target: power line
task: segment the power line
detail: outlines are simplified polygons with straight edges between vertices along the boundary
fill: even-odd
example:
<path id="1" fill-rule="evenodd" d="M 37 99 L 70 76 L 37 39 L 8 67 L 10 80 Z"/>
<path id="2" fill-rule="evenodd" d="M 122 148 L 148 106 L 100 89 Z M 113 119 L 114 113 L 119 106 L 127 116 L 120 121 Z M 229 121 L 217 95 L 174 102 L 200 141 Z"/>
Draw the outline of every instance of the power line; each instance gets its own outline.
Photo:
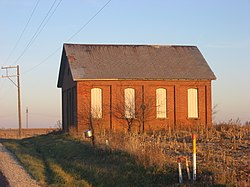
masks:
<path id="1" fill-rule="evenodd" d="M 56 2 L 58 1 L 56 0 L 55 0 L 51 6 L 49 10 L 41 23 L 29 42 L 15 62 L 16 64 L 25 53 L 35 40 L 42 31 L 49 21 L 54 14 L 57 9 L 61 3 L 63 1 L 61 0 L 57 3 L 57 5 Z M 20 41 L 23 35 L 26 30 L 31 19 L 40 1 L 41 0 L 38 0 L 28 20 L 28 21 L 25 26 L 19 38 L 11 52 L 8 58 L 9 59 L 12 54 Z M 0 84 L 0 90 L 1 90 L 3 85 L 1 81 Z M 54 10 L 53 11 L 53 6 L 54 8 L 55 6 Z M 49 57 L 52 56 L 51 54 Z M 52 10 L 52 13 L 49 12 L 51 12 Z M 45 60 L 47 60 L 46 58 Z"/>
<path id="2" fill-rule="evenodd" d="M 113 0 L 108 0 L 110 1 L 106 1 L 108 2 L 104 4 L 93 16 L 83 25 L 70 37 L 68 38 L 70 39 L 66 40 L 67 42 L 71 40 L 85 28 L 99 13 Z M 61 47 L 58 48 L 43 60 L 41 62 L 29 69 L 25 72 L 22 74 L 25 74 L 33 70 L 39 66 L 44 63 L 50 58 L 59 50 L 60 50 Z"/>
<path id="3" fill-rule="evenodd" d="M 1 79 L 0 78 L 1 81 L 0 82 L 0 97 L 5 94 L 6 94 L 6 91 L 2 91 L 1 90 L 3 90 L 3 88 L 6 82 L 5 79 Z M 1 74 L 0 77 L 1 78 Z"/>
<path id="4" fill-rule="evenodd" d="M 33 16 L 38 5 L 40 1 L 41 0 L 38 0 L 35 5 L 35 6 L 32 11 L 31 15 L 30 15 L 28 20 L 21 33 L 19 37 L 11 51 L 7 58 L 6 62 L 8 62 L 13 53 L 18 45 L 26 30 Z M 4 85 L 3 84 L 1 80 L 0 83 L 0 91 Z"/>
<path id="5" fill-rule="evenodd" d="M 39 63 L 31 68 L 24 72 L 23 74 L 25 74 L 35 69 L 39 66 L 44 63 L 55 54 L 57 54 L 55 53 L 59 51 L 61 47 L 60 47 L 58 48 L 53 52 L 49 55 L 43 60 Z"/>
<path id="6" fill-rule="evenodd" d="M 29 42 L 26 46 L 22 52 L 16 60 L 15 62 L 16 64 L 25 53 L 29 48 L 34 40 L 35 40 L 36 37 L 37 39 L 37 33 L 41 31 L 40 30 L 43 24 L 47 18 L 55 4 L 57 0 L 54 0 L 54 1 L 46 15 L 38 27 L 36 31 L 33 35 Z"/>
<path id="7" fill-rule="evenodd" d="M 21 33 L 18 39 L 10 53 L 7 58 L 6 62 L 8 62 L 8 61 L 12 55 L 18 45 L 26 30 L 31 20 L 31 18 L 32 18 L 35 11 L 40 1 L 41 0 L 38 0 L 34 8 L 33 9 L 31 14 L 28 20 Z"/>
<path id="8" fill-rule="evenodd" d="M 88 20 L 79 30 L 70 37 L 67 41 L 70 41 L 72 39 L 84 29 L 97 15 L 109 4 L 112 0 L 109 0 L 101 9 Z"/>
<path id="9" fill-rule="evenodd" d="M 58 0 L 54 0 L 54 1 L 46 15 L 38 27 L 36 31 L 32 37 L 29 42 L 26 46 L 22 52 L 16 60 L 15 63 L 17 63 L 20 59 L 30 47 L 35 40 L 44 28 L 55 12 L 58 7 L 62 1 L 62 0 L 58 1 L 60 2 L 55 6 L 55 5 L 57 1 Z M 54 8 L 53 12 L 52 10 L 53 8 Z M 52 13 L 50 12 L 52 11 Z"/>
<path id="10" fill-rule="evenodd" d="M 34 40 L 37 38 L 37 37 L 42 31 L 49 21 L 54 14 L 57 9 L 61 3 L 63 1 L 61 0 L 60 0 L 56 6 L 53 11 L 48 18 L 45 23 L 36 36 Z"/>

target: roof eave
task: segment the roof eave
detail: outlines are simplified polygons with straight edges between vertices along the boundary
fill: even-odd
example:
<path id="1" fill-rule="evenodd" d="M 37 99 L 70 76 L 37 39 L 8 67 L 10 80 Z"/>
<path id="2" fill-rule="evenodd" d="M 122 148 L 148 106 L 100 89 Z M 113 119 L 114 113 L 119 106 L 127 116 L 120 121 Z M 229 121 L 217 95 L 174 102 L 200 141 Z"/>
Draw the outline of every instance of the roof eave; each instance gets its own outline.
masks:
<path id="1" fill-rule="evenodd" d="M 216 80 L 216 78 L 212 79 L 206 78 L 198 79 L 182 78 L 80 78 L 76 79 L 72 79 L 77 82 L 78 81 L 111 81 L 128 80 L 140 80 L 145 81 L 143 80 L 154 81 L 160 80 L 169 81 L 184 81 L 191 80 L 189 81 L 200 80 L 206 80 L 204 81 L 211 80 Z"/>
<path id="2" fill-rule="evenodd" d="M 64 59 L 65 52 L 64 45 L 63 48 L 62 53 L 60 66 L 59 71 L 58 80 L 57 84 L 57 88 L 62 88 L 63 84 L 63 80 L 65 65 L 65 63 L 63 63 Z"/>

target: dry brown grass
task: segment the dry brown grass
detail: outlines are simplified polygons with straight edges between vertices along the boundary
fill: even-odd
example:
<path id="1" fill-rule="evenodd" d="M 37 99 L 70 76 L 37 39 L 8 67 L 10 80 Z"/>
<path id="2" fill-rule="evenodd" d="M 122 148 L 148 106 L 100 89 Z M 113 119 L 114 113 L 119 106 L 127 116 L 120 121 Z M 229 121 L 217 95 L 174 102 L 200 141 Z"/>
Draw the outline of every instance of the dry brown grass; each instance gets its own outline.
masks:
<path id="1" fill-rule="evenodd" d="M 104 133 L 96 135 L 96 141 L 101 145 L 110 150 L 120 150 L 125 151 L 136 158 L 139 163 L 144 165 L 144 167 L 154 167 L 161 170 L 169 166 L 175 166 L 177 171 L 177 158 L 183 156 L 188 157 L 191 171 L 192 171 L 192 165 L 191 161 L 192 157 L 192 133 L 196 133 L 198 135 L 197 144 L 197 167 L 198 181 L 207 181 L 208 184 L 231 184 L 237 186 L 250 186 L 250 160 L 249 156 L 250 152 L 250 141 L 249 137 L 250 133 L 250 126 L 241 126 L 230 124 L 222 124 L 220 125 L 216 125 L 209 129 L 202 126 L 198 126 L 195 129 L 179 130 L 170 129 L 164 132 L 154 132 L 150 134 L 145 134 L 141 135 L 135 134 L 131 134 Z M 188 179 L 184 176 L 184 181 Z M 186 175 L 183 167 L 184 175 Z M 183 166 L 185 165 L 183 161 Z"/>

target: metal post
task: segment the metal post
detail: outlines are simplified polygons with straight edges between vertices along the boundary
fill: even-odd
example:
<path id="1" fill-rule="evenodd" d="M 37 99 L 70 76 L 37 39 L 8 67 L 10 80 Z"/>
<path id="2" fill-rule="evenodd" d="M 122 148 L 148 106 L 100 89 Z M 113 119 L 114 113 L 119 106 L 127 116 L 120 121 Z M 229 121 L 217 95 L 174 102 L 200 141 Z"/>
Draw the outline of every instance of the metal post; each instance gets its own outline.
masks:
<path id="1" fill-rule="evenodd" d="M 90 128 L 92 132 L 91 140 L 92 142 L 93 147 L 95 147 L 95 134 L 93 124 L 93 118 L 91 113 L 90 122 Z"/>
<path id="2" fill-rule="evenodd" d="M 196 181 L 196 134 L 192 134 L 193 146 L 193 181 Z"/>
<path id="3" fill-rule="evenodd" d="M 179 183 L 182 183 L 183 181 L 182 175 L 181 162 L 181 158 L 178 157 L 177 161 L 178 163 L 178 167 L 179 179 Z"/>
<path id="4" fill-rule="evenodd" d="M 188 176 L 188 180 L 191 180 L 190 172 L 189 168 L 188 159 L 189 158 L 185 157 L 186 164 L 186 168 Z"/>

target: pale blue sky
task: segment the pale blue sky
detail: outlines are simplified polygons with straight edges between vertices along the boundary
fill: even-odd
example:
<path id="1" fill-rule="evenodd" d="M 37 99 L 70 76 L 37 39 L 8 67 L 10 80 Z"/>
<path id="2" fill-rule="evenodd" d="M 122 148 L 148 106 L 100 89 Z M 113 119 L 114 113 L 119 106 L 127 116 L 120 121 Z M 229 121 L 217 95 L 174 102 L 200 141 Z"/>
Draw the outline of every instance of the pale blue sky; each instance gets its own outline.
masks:
<path id="1" fill-rule="evenodd" d="M 38 5 L 17 47 L 13 49 L 25 26 L 38 0 L 0 0 L 0 66 L 20 64 L 21 72 L 22 112 L 23 124 L 25 127 L 25 107 L 29 107 L 29 127 L 47 127 L 54 126 L 57 120 L 61 119 L 61 91 L 56 87 L 62 47 L 63 43 L 88 43 L 165 44 L 196 45 L 200 50 L 216 75 L 218 80 L 213 81 L 213 103 L 218 105 L 215 121 L 226 121 L 239 118 L 243 123 L 250 120 L 250 19 L 250 0 L 211 0 L 207 1 L 193 0 L 181 0 L 177 1 L 169 0 L 143 0 L 131 1 L 113 0 L 81 31 L 73 39 L 69 40 L 85 23 L 103 7 L 107 0 L 61 0 L 57 0 L 54 4 L 60 4 L 43 29 L 22 56 L 21 55 L 55 0 L 41 0 Z M 18 127 L 17 114 L 17 89 L 8 79 L 0 79 L 0 128 L 13 128 Z M 45 61 L 44 61 L 52 52 L 56 53 Z M 5 75 L 4 71 L 0 69 L 0 75 Z M 43 63 L 34 69 L 31 68 L 41 63 Z"/>

